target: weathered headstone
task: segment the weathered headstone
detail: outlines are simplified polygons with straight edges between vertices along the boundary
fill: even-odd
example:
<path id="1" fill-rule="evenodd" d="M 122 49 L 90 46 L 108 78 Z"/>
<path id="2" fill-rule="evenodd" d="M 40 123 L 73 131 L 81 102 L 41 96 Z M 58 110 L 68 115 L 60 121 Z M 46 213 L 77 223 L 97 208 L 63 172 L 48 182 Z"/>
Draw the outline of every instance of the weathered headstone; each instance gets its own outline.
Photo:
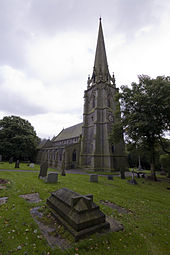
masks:
<path id="1" fill-rule="evenodd" d="M 40 178 L 45 178 L 47 175 L 48 168 L 48 164 L 46 161 L 42 163 L 40 167 L 39 179 Z"/>
<path id="2" fill-rule="evenodd" d="M 33 203 L 37 203 L 41 201 L 41 200 L 38 193 L 33 193 L 29 194 L 19 195 L 19 197 L 21 197 L 27 200 L 28 202 Z"/>
<path id="3" fill-rule="evenodd" d="M 66 173 L 64 169 L 63 169 L 61 173 L 62 176 L 66 176 Z"/>
<path id="4" fill-rule="evenodd" d="M 140 173 L 139 172 L 135 173 L 137 174 L 137 178 L 140 178 Z"/>
<path id="5" fill-rule="evenodd" d="M 34 168 L 34 163 L 30 163 L 29 166 L 29 167 Z"/>
<path id="6" fill-rule="evenodd" d="M 50 197 L 46 200 L 51 209 L 53 214 L 60 223 L 65 226 L 74 237 L 76 241 L 85 236 L 101 230 L 103 229 L 110 228 L 110 224 L 105 220 L 105 215 L 99 210 L 99 206 L 93 202 L 93 195 L 88 195 L 84 196 L 77 193 L 66 188 L 62 188 L 52 193 Z"/>
<path id="7" fill-rule="evenodd" d="M 57 183 L 58 181 L 58 173 L 52 172 L 53 173 L 49 173 L 46 180 L 47 183 Z"/>
<path id="8" fill-rule="evenodd" d="M 9 164 L 12 164 L 13 162 L 13 157 L 10 157 L 9 162 Z"/>
<path id="9" fill-rule="evenodd" d="M 113 180 L 113 175 L 108 175 L 107 178 L 109 180 Z"/>
<path id="10" fill-rule="evenodd" d="M 0 205 L 6 203 L 8 199 L 8 197 L 0 197 Z"/>
<path id="11" fill-rule="evenodd" d="M 19 168 L 19 161 L 18 159 L 15 163 L 15 168 Z"/>
<path id="12" fill-rule="evenodd" d="M 91 174 L 90 177 L 90 182 L 98 182 L 98 175 L 94 174 Z"/>
<path id="13" fill-rule="evenodd" d="M 2 160 L 2 155 L 0 155 L 0 163 Z"/>
<path id="14" fill-rule="evenodd" d="M 141 176 L 143 178 L 145 178 L 145 173 L 142 173 Z"/>
<path id="15" fill-rule="evenodd" d="M 132 179 L 127 181 L 129 182 L 127 183 L 133 184 L 137 184 L 137 182 L 134 177 L 134 170 L 132 170 Z"/>

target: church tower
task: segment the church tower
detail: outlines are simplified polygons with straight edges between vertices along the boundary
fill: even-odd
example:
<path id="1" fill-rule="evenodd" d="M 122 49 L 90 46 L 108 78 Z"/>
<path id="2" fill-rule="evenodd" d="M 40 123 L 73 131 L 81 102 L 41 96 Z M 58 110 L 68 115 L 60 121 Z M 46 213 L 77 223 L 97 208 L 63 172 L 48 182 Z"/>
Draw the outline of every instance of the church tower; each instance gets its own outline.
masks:
<path id="1" fill-rule="evenodd" d="M 109 137 L 114 123 L 117 117 L 116 112 L 120 108 L 119 102 L 115 100 L 115 96 L 118 91 L 115 84 L 115 80 L 114 75 L 112 77 L 109 72 L 106 54 L 103 32 L 102 27 L 101 19 L 100 17 L 98 36 L 95 58 L 93 72 L 91 77 L 88 77 L 87 88 L 84 93 L 84 112 L 83 116 L 82 139 L 81 144 L 80 163 L 81 167 L 89 167 L 95 170 L 120 170 L 126 166 L 126 159 L 124 149 L 124 143 L 123 139 L 117 144 L 111 144 Z"/>

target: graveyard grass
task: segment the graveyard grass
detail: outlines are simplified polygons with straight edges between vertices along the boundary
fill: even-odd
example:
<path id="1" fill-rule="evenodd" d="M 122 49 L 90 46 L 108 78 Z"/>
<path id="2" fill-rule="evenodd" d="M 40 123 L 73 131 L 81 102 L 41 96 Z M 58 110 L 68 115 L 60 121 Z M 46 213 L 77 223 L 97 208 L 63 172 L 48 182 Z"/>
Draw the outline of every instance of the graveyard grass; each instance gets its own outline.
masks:
<path id="1" fill-rule="evenodd" d="M 19 168 L 15 168 L 15 162 L 11 164 L 10 164 L 7 162 L 0 162 L 0 171 L 1 169 L 4 170 L 2 169 L 11 170 L 17 171 L 16 170 L 32 171 L 40 171 L 40 165 L 36 164 L 34 164 L 34 167 L 30 167 L 30 165 L 29 167 L 30 163 L 26 164 L 28 163 L 19 163 Z M 48 168 L 49 171 L 57 172 L 57 170 L 52 168 Z"/>
<path id="2" fill-rule="evenodd" d="M 36 164 L 35 163 L 33 168 L 28 166 L 30 165 L 30 163 L 26 164 L 27 163 L 20 163 L 19 165 L 19 169 L 26 170 L 34 171 L 38 171 L 40 170 L 40 166 Z M 11 164 L 10 164 L 7 162 L 0 162 L 0 169 L 3 169 L 16 170 L 15 166 L 15 162 L 14 162 Z"/>
<path id="3" fill-rule="evenodd" d="M 141 179 L 137 179 L 139 185 L 132 185 L 127 183 L 127 179 L 122 180 L 118 177 L 114 177 L 114 181 L 110 181 L 104 176 L 99 178 L 99 183 L 89 183 L 89 175 L 67 174 L 65 177 L 60 175 L 58 184 L 45 184 L 43 180 L 38 179 L 38 172 L 10 172 L 0 171 L 0 178 L 7 179 L 6 189 L 0 189 L 0 197 L 8 197 L 7 203 L 0 205 L 0 255 L 14 254 L 19 255 L 29 254 L 44 255 L 64 254 L 75 255 L 97 254 L 124 255 L 166 255 L 170 254 L 170 190 L 166 189 L 170 186 L 170 182 L 167 180 L 157 182 Z M 42 206 L 42 211 L 51 192 L 61 188 L 66 187 L 81 194 L 93 194 L 95 203 L 99 205 L 101 210 L 107 215 L 113 217 L 124 225 L 124 231 L 109 233 L 103 235 L 99 234 L 94 234 L 76 243 L 69 237 L 70 242 L 72 242 L 72 248 L 63 251 L 56 246 L 54 250 L 50 248 L 35 222 L 30 214 L 30 209 L 37 206 Z M 115 203 L 129 210 L 129 214 L 121 214 L 114 210 L 104 205 L 100 204 L 100 200 L 107 200 Z M 42 201 L 37 204 L 29 203 L 18 195 L 20 195 L 38 192 Z M 69 236 L 68 232 L 64 230 L 64 236 Z"/>

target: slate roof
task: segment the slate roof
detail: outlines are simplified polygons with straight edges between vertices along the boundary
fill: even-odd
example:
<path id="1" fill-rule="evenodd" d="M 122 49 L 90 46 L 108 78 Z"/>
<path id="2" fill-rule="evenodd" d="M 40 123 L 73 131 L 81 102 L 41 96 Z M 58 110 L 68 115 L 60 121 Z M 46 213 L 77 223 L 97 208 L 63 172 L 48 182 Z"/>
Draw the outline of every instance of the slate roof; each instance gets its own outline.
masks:
<path id="1" fill-rule="evenodd" d="M 65 129 L 63 129 L 53 141 L 54 142 L 64 140 L 73 138 L 78 137 L 82 134 L 82 129 L 83 123 L 80 123 L 78 124 Z"/>
<path id="2" fill-rule="evenodd" d="M 38 149 L 42 149 L 40 148 L 44 147 L 44 145 L 48 142 L 46 141 L 48 140 L 45 139 L 41 140 L 41 141 L 37 147 Z"/>

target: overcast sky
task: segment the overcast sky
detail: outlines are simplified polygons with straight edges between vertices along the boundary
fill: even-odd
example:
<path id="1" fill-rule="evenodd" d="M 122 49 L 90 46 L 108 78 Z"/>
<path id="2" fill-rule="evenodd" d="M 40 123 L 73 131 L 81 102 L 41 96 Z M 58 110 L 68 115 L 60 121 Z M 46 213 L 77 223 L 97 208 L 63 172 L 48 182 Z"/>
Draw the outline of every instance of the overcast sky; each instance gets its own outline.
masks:
<path id="1" fill-rule="evenodd" d="M 92 75 L 97 39 L 99 18 L 101 15 L 106 49 L 110 73 L 115 73 L 117 87 L 124 85 L 129 85 L 134 81 L 138 81 L 137 75 L 146 74 L 154 78 L 159 75 L 170 75 L 170 0 L 164 0 L 0 0 L 0 120 L 5 116 L 16 115 L 28 120 L 34 127 L 39 137 L 44 138 L 51 138 L 63 129 L 75 124 L 82 122 L 83 104 L 83 97 L 87 84 L 88 74 Z"/>

